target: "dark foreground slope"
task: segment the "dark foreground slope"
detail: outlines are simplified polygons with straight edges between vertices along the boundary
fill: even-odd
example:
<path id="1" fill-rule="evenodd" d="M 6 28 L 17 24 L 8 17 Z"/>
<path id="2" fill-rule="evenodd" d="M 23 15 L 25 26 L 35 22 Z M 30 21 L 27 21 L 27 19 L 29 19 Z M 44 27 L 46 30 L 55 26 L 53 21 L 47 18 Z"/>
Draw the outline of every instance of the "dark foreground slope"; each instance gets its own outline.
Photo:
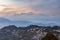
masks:
<path id="1" fill-rule="evenodd" d="M 13 25 L 9 26 L 7 26 L 1 29 L 0 30 L 0 40 L 41 40 L 41 38 L 42 38 L 47 34 L 45 33 L 49 32 L 53 34 L 57 37 L 60 38 L 60 27 L 55 26 L 53 27 L 46 27 L 34 25 L 32 25 L 25 27 L 17 27 Z"/>

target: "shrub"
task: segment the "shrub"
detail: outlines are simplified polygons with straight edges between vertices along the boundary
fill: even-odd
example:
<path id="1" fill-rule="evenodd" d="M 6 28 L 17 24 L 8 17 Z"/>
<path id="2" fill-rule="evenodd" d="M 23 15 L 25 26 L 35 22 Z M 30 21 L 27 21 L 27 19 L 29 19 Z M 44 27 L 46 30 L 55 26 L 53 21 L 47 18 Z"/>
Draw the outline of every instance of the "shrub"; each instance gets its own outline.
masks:
<path id="1" fill-rule="evenodd" d="M 47 33 L 46 36 L 41 39 L 42 40 L 58 40 L 58 38 L 54 35 L 51 33 Z"/>

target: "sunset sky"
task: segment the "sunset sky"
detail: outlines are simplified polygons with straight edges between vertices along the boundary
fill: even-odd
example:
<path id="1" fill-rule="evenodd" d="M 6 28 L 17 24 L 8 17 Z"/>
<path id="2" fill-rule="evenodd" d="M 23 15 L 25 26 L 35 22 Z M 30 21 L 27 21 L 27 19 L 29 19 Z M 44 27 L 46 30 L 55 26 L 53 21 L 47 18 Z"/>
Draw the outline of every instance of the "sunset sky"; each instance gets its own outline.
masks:
<path id="1" fill-rule="evenodd" d="M 41 25 L 60 25 L 60 0 L 0 0 L 0 26 L 13 25 L 20 26 L 24 26 L 32 24 Z"/>

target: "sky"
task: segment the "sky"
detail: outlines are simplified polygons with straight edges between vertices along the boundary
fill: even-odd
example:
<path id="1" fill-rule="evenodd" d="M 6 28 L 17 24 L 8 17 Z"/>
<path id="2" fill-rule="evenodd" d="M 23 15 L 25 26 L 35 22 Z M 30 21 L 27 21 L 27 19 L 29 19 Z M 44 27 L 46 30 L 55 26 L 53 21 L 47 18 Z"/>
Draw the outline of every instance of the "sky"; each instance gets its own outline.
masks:
<path id="1" fill-rule="evenodd" d="M 46 25 L 44 26 L 49 25 L 60 25 L 60 0 L 0 0 L 0 26 L 2 27 L 8 25 L 12 25 L 21 26 L 25 26 L 33 24 L 34 25 Z"/>

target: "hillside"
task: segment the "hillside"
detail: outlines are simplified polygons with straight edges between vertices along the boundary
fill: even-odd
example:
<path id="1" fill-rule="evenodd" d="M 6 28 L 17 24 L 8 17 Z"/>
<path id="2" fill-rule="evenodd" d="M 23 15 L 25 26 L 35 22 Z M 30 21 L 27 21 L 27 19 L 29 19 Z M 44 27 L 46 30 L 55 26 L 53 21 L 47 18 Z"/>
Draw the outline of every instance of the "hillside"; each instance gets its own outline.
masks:
<path id="1" fill-rule="evenodd" d="M 5 26 L 5 27 L 0 29 L 0 40 L 41 40 L 42 36 L 43 37 L 49 32 L 53 34 L 59 38 L 60 38 L 60 26 L 49 27 L 51 26 L 46 27 L 42 26 L 32 25 L 25 27 L 16 27 L 15 25 L 11 25 L 9 26 Z"/>

